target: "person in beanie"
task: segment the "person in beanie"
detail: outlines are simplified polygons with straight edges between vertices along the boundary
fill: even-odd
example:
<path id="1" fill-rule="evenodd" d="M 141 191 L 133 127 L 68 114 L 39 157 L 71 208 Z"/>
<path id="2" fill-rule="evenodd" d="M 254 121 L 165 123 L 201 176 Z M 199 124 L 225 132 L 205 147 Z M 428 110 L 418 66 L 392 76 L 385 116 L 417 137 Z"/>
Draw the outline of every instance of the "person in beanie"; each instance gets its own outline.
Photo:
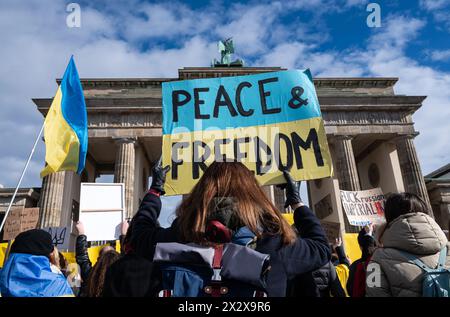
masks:
<path id="1" fill-rule="evenodd" d="M 366 269 L 371 257 L 374 252 L 377 245 L 376 240 L 373 236 L 373 225 L 371 224 L 366 226 L 359 232 L 357 240 L 361 250 L 362 254 L 361 258 L 353 262 L 350 266 L 349 270 L 349 274 L 347 284 L 347 292 L 350 297 L 364 297 L 365 295 L 366 273 Z"/>
<path id="2" fill-rule="evenodd" d="M 33 229 L 21 233 L 16 237 L 11 247 L 10 254 L 0 274 L 0 292 L 3 297 L 46 297 L 73 296 L 73 293 L 64 275 L 60 273 L 56 273 L 52 271 L 51 265 L 58 265 L 58 263 L 51 263 L 56 257 L 54 252 L 57 252 L 52 243 L 52 237 L 48 232 L 38 229 Z"/>

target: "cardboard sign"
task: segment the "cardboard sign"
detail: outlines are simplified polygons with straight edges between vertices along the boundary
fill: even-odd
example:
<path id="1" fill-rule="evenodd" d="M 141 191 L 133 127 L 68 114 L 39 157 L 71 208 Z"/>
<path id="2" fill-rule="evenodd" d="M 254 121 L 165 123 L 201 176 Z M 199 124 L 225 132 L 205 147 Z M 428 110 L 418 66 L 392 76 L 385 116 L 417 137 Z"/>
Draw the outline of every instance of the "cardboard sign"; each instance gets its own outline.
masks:
<path id="1" fill-rule="evenodd" d="M 81 183 L 80 196 L 80 215 L 79 219 L 84 225 L 85 231 L 88 241 L 104 241 L 117 240 L 120 235 L 121 223 L 125 214 L 124 193 L 124 183 Z"/>
<path id="2" fill-rule="evenodd" d="M 70 229 L 66 227 L 46 227 L 41 229 L 45 230 L 45 231 L 49 232 L 52 237 L 52 241 L 54 246 L 55 246 L 60 250 L 68 250 L 69 248 L 70 236 Z"/>
<path id="3" fill-rule="evenodd" d="M 209 164 L 215 161 L 224 162 L 237 161 L 241 162 L 254 172 L 261 185 L 271 185 L 285 182 L 281 170 L 285 167 L 291 168 L 291 174 L 295 180 L 304 180 L 327 177 L 332 174 L 332 165 L 319 104 L 314 85 L 309 71 L 292 70 L 254 75 L 167 82 L 162 84 L 163 102 L 163 165 L 171 167 L 165 186 L 166 195 L 187 194 L 199 179 Z"/>
<path id="4" fill-rule="evenodd" d="M 13 240 L 16 236 L 22 232 L 32 229 L 36 228 L 38 222 L 39 216 L 39 208 L 29 208 L 18 207 L 14 208 L 11 208 L 7 219 L 5 223 L 4 229 L 3 240 Z"/>
<path id="5" fill-rule="evenodd" d="M 344 210 L 351 225 L 358 226 L 364 226 L 371 223 L 381 223 L 384 219 L 384 207 L 385 197 L 380 188 L 375 188 L 375 189 L 360 191 L 345 191 L 341 190 L 341 199 Z"/>
<path id="6" fill-rule="evenodd" d="M 328 239 L 329 243 L 334 243 L 336 238 L 338 238 L 341 236 L 340 229 L 340 224 L 338 223 L 326 221 L 321 221 L 322 228 L 323 228 L 325 232 Z"/>

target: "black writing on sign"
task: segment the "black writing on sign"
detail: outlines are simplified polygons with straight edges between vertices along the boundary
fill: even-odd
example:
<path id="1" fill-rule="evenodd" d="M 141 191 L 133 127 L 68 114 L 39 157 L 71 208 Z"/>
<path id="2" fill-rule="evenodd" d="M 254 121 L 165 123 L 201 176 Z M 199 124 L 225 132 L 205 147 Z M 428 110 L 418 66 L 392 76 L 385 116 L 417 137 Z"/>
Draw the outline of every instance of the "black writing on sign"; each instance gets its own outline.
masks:
<path id="1" fill-rule="evenodd" d="M 231 97 L 231 92 L 227 91 L 224 85 L 220 85 L 216 88 L 214 103 L 213 105 L 208 105 L 203 98 L 205 93 L 212 91 L 212 87 L 197 87 L 192 89 L 192 91 L 182 90 L 173 90 L 171 94 L 172 100 L 173 122 L 179 122 L 179 117 L 178 110 L 190 103 L 194 108 L 194 119 L 208 120 L 213 117 L 218 119 L 221 109 L 225 109 L 233 117 L 239 116 L 247 117 L 252 116 L 255 112 L 256 107 L 260 108 L 263 115 L 276 114 L 282 111 L 282 105 L 268 105 L 267 98 L 271 96 L 270 85 L 278 83 L 279 77 L 273 77 L 264 79 L 258 81 L 258 87 L 254 87 L 250 82 L 244 81 L 239 83 L 233 90 L 235 97 L 233 101 Z M 297 109 L 308 104 L 308 98 L 301 98 L 305 90 L 299 86 L 293 87 L 286 87 L 286 89 L 290 89 L 291 99 L 287 102 L 287 106 L 293 109 Z M 256 89 L 259 95 L 259 104 L 244 105 L 241 98 L 243 93 L 249 89 Z"/>
<path id="2" fill-rule="evenodd" d="M 258 175 L 263 175 L 269 172 L 274 164 L 278 170 L 289 169 L 295 166 L 296 169 L 303 169 L 303 164 L 302 151 L 313 151 L 315 160 L 317 166 L 324 166 L 324 162 L 320 147 L 318 135 L 316 129 L 311 128 L 306 139 L 301 138 L 295 131 L 289 134 L 277 133 L 274 138 L 273 144 L 267 144 L 258 136 L 253 137 L 223 138 L 219 138 L 208 144 L 198 140 L 191 142 L 184 141 L 172 143 L 171 174 L 171 179 L 178 179 L 178 174 L 179 167 L 185 163 L 180 152 L 189 150 L 192 155 L 190 162 L 192 163 L 192 178 L 196 179 L 200 178 L 200 171 L 205 171 L 207 167 L 206 162 L 212 155 L 215 161 L 222 162 L 227 162 L 234 161 L 243 162 L 248 158 L 249 154 L 241 149 L 241 144 L 249 144 L 256 160 L 256 168 L 255 173 Z M 227 146 L 232 147 L 233 157 L 227 157 L 223 148 Z M 282 155 L 279 153 L 282 147 L 287 151 Z"/>

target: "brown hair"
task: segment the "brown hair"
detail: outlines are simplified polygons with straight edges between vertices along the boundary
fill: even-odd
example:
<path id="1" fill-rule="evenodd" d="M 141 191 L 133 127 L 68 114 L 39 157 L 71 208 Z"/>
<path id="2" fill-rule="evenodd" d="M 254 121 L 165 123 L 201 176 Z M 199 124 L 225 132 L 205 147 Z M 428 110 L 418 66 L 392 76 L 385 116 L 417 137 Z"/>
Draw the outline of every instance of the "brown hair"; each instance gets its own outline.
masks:
<path id="1" fill-rule="evenodd" d="M 430 214 L 430 213 L 426 204 L 420 197 L 415 194 L 411 193 L 403 192 L 405 193 L 395 193 L 390 195 L 387 199 L 385 205 L 385 219 L 388 224 L 402 215 L 409 213 L 415 213 L 422 212 L 420 213 Z"/>
<path id="2" fill-rule="evenodd" d="M 188 196 L 182 202 L 177 211 L 177 225 L 179 226 L 181 239 L 186 242 L 205 243 L 205 232 L 208 218 L 215 197 L 232 197 L 236 203 L 237 215 L 240 222 L 247 227 L 259 237 L 263 234 L 268 235 L 280 235 L 284 244 L 292 243 L 296 237 L 294 232 L 282 215 L 275 207 L 267 197 L 251 171 L 246 168 L 242 163 L 236 162 L 213 162 L 206 170 L 204 174 Z"/>
<path id="3" fill-rule="evenodd" d="M 86 297 L 101 297 L 102 295 L 105 275 L 107 270 L 119 257 L 119 253 L 114 250 L 104 252 L 99 258 L 97 262 L 92 269 L 86 282 Z"/>

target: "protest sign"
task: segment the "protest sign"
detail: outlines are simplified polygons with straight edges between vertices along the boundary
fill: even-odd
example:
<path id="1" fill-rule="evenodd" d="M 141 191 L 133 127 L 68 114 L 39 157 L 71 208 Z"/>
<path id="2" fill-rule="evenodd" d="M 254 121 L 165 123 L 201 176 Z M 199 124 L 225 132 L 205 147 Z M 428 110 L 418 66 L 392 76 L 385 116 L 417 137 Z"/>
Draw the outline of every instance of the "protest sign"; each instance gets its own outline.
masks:
<path id="1" fill-rule="evenodd" d="M 70 229 L 66 227 L 46 227 L 42 229 L 46 231 L 52 236 L 52 241 L 54 246 L 55 246 L 60 250 L 65 250 L 69 249 L 70 233 Z"/>
<path id="2" fill-rule="evenodd" d="M 338 238 L 341 236 L 340 229 L 340 224 L 335 222 L 323 221 L 321 221 L 322 228 L 323 228 L 328 239 L 329 243 L 334 243 L 336 238 Z"/>
<path id="3" fill-rule="evenodd" d="M 345 191 L 341 190 L 341 199 L 344 210 L 351 225 L 358 226 L 364 226 L 370 223 L 379 223 L 383 221 L 384 217 L 384 203 L 385 197 L 380 188 L 375 188 L 375 189 L 360 191 Z"/>
<path id="4" fill-rule="evenodd" d="M 309 71 L 292 70 L 253 75 L 166 82 L 162 84 L 163 102 L 163 164 L 171 167 L 165 186 L 166 195 L 185 194 L 191 190 L 209 164 L 215 161 L 240 161 L 254 172 L 261 185 L 271 185 L 285 182 L 281 170 L 286 167 L 291 169 L 291 174 L 295 180 L 303 180 L 327 177 L 332 174 L 332 166 L 320 108 L 312 79 Z"/>
<path id="5" fill-rule="evenodd" d="M 4 229 L 3 240 L 13 240 L 16 236 L 22 232 L 32 229 L 36 228 L 37 223 L 39 218 L 39 208 L 30 208 L 19 207 L 15 208 L 12 208 L 5 223 Z"/>
<path id="6" fill-rule="evenodd" d="M 120 234 L 121 223 L 125 214 L 124 199 L 124 183 L 81 183 L 80 196 L 80 215 L 79 219 L 84 225 L 85 231 L 88 241 L 104 241 L 115 240 L 119 238 Z"/>

